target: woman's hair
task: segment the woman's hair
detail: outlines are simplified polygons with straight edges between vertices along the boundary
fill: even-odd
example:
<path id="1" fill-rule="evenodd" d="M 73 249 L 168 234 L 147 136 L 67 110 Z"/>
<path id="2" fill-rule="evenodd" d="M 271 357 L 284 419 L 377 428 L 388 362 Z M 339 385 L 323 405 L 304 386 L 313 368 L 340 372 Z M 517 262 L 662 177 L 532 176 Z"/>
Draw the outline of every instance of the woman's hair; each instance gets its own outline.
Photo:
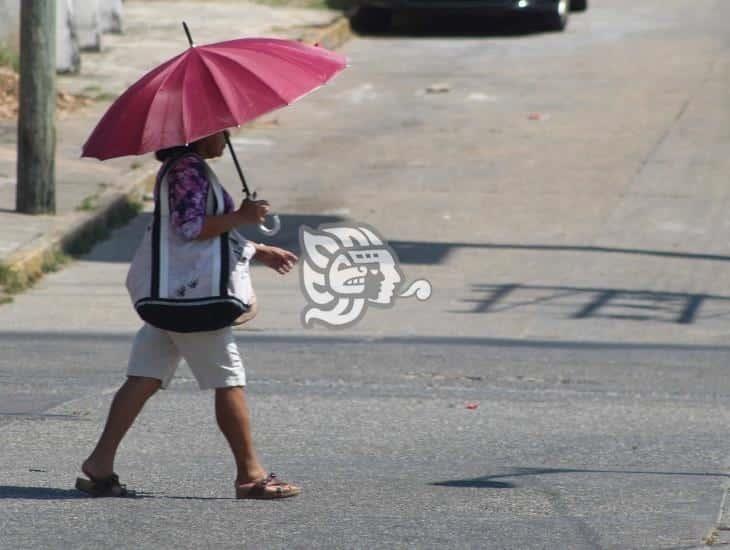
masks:
<path id="1" fill-rule="evenodd" d="M 159 150 L 155 152 L 155 156 L 158 161 L 163 162 L 171 158 L 182 155 L 189 152 L 193 152 L 192 146 L 193 144 L 187 145 L 181 145 Z"/>

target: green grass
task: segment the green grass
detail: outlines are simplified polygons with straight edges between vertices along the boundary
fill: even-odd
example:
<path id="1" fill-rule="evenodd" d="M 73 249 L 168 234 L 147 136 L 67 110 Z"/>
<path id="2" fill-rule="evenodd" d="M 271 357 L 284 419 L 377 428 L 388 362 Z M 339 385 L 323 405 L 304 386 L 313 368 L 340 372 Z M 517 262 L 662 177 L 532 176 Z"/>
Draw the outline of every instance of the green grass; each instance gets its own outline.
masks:
<path id="1" fill-rule="evenodd" d="M 95 195 L 84 198 L 82 201 L 76 208 L 76 211 L 91 211 L 95 210 L 98 206 L 98 195 Z"/>
<path id="2" fill-rule="evenodd" d="M 59 250 L 56 250 L 47 255 L 43 260 L 41 269 L 44 274 L 49 273 L 57 272 L 65 265 L 71 261 L 71 257 Z"/>
<path id="3" fill-rule="evenodd" d="M 20 60 L 19 55 L 10 49 L 6 44 L 0 43 L 0 66 L 8 67 L 12 68 L 15 72 L 19 72 L 20 66 Z"/>

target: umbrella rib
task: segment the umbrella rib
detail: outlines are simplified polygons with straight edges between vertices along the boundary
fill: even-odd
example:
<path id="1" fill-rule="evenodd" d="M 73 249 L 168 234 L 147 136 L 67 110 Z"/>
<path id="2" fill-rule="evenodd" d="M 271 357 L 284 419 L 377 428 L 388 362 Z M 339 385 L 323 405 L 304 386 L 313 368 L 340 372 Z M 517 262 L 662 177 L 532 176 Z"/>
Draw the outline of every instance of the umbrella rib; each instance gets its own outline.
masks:
<path id="1" fill-rule="evenodd" d="M 178 63 L 171 63 L 169 67 L 169 72 L 165 76 L 164 80 L 160 84 L 155 92 L 153 97 L 150 102 L 150 106 L 148 112 L 149 117 L 149 110 L 151 110 L 154 103 L 159 93 L 164 87 L 178 68 L 180 64 L 185 59 L 185 55 L 189 52 L 185 52 L 177 57 Z M 144 141 L 144 137 L 148 130 L 149 118 L 147 117 L 143 128 L 141 134 L 143 143 Z"/>
<path id="2" fill-rule="evenodd" d="M 240 63 L 236 59 L 226 55 L 222 52 L 210 50 L 206 50 L 206 52 L 223 58 L 234 63 L 244 71 L 250 74 L 260 82 L 267 88 L 273 92 L 281 101 L 288 105 L 290 102 L 288 101 L 274 88 L 260 76 L 249 68 Z"/>
<path id="3" fill-rule="evenodd" d="M 181 112 L 181 120 L 184 137 L 187 145 L 190 138 L 188 134 L 188 124 L 186 118 L 188 111 L 187 104 L 188 94 L 186 93 L 188 88 L 187 83 L 187 78 L 191 63 L 189 62 L 184 65 L 184 72 L 182 77 L 181 98 L 182 107 Z M 194 56 L 197 52 L 194 49 L 190 54 Z"/>
<path id="4" fill-rule="evenodd" d="M 296 56 L 284 56 L 276 50 L 270 49 L 268 50 L 262 50 L 256 52 L 262 55 L 267 55 L 288 63 L 295 65 L 305 70 L 311 70 L 311 64 L 304 59 Z M 281 44 L 281 49 L 284 50 L 288 49 L 289 50 L 296 51 L 294 47 L 287 43 Z M 328 78 L 320 79 L 323 85 L 324 84 L 333 77 Z M 334 71 L 333 76 L 340 71 Z M 309 73 L 313 75 L 314 77 L 314 73 Z"/>
<path id="5" fill-rule="evenodd" d="M 297 66 L 303 69 L 311 69 L 311 65 L 304 59 L 295 55 L 290 57 L 277 54 L 277 50 L 271 49 L 261 49 L 243 48 L 253 51 L 258 54 L 271 56 Z M 299 44 L 296 45 L 292 44 L 285 40 L 269 39 L 278 46 L 282 50 L 290 50 L 293 52 L 299 52 Z M 222 54 L 221 50 L 226 50 L 225 46 L 215 51 Z"/>
<path id="6" fill-rule="evenodd" d="M 232 120 L 237 120 L 236 114 L 232 108 L 226 95 L 222 90 L 224 90 L 217 78 L 215 74 L 208 65 L 208 61 L 204 56 L 200 56 L 204 66 L 206 70 L 216 84 L 217 86 L 226 108 L 231 116 Z"/>

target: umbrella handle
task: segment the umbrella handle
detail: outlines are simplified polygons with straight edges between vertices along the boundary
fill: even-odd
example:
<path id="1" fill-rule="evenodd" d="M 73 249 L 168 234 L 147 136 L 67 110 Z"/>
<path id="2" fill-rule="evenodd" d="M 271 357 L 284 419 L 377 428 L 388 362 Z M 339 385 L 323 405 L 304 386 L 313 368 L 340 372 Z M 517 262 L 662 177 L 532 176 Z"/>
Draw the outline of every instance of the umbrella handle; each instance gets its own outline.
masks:
<path id="1" fill-rule="evenodd" d="M 281 226 L 281 222 L 279 216 L 275 214 L 270 216 L 272 223 L 272 227 L 267 227 L 265 223 L 259 224 L 258 229 L 261 233 L 267 236 L 273 236 L 279 233 Z"/>
<path id="2" fill-rule="evenodd" d="M 246 182 L 245 177 L 239 163 L 231 142 L 229 134 L 226 130 L 224 133 L 225 139 L 227 145 L 243 187 L 243 190 L 246 197 L 256 201 L 256 191 L 252 192 L 250 191 Z M 273 225 L 269 228 L 264 222 L 257 227 L 261 233 L 267 236 L 273 236 L 279 233 L 281 226 L 279 215 L 271 215 Z"/>

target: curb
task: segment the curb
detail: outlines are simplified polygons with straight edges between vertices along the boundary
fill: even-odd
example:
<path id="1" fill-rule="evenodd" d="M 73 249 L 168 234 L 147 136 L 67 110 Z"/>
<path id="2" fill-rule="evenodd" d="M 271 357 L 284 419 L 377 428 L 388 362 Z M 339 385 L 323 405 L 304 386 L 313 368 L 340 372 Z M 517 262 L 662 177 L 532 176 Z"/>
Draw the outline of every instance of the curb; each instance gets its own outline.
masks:
<path id="1" fill-rule="evenodd" d="M 50 233 L 43 235 L 31 243 L 13 252 L 4 262 L 0 262 L 0 304 L 8 300 L 8 295 L 24 290 L 41 278 L 43 274 L 57 269 L 67 256 L 78 256 L 90 250 L 93 245 L 107 236 L 111 229 L 121 226 L 138 214 L 145 194 L 153 185 L 156 171 L 156 162 L 145 162 L 142 168 L 123 175 L 104 193 L 98 197 L 98 207 L 92 212 L 76 212 L 59 216 L 55 221 L 55 227 Z M 302 42 L 318 44 L 327 49 L 336 49 L 349 40 L 352 34 L 348 17 L 340 16 L 326 25 L 305 30 L 299 38 Z"/>
<path id="2" fill-rule="evenodd" d="M 122 175 L 115 184 L 98 198 L 98 206 L 93 212 L 76 212 L 59 216 L 55 221 L 53 230 L 14 252 L 0 265 L 0 285 L 4 286 L 9 294 L 23 290 L 37 281 L 44 273 L 55 270 L 59 263 L 63 263 L 66 255 L 77 256 L 86 252 L 98 241 L 107 236 L 110 230 L 123 224 L 138 214 L 145 191 L 154 179 L 156 171 L 149 167 L 130 184 L 131 173 Z"/>
<path id="3" fill-rule="evenodd" d="M 338 48 L 348 41 L 352 36 L 352 31 L 349 19 L 345 16 L 340 16 L 332 22 L 322 27 L 316 27 L 305 31 L 299 40 L 311 44 L 317 44 L 327 49 L 333 50 Z"/>

